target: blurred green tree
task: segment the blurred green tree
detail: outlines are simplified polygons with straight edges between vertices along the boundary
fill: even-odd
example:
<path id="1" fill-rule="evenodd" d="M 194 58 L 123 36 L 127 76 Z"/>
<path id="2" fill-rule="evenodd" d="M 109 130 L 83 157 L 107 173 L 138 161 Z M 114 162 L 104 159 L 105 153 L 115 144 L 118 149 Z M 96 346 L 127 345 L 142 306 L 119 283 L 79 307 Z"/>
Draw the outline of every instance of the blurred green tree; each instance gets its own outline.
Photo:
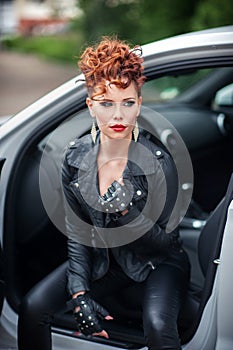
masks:
<path id="1" fill-rule="evenodd" d="M 188 32 L 190 29 L 190 25 L 192 17 L 194 13 L 199 0 L 189 0 L 188 2 L 184 0 L 165 0 L 161 1 L 147 0 L 140 0 L 140 4 L 139 8 L 140 12 L 140 19 L 139 26 L 140 30 L 137 34 L 140 38 L 143 43 L 164 38 L 167 37 Z"/>
<path id="2" fill-rule="evenodd" d="M 232 0 L 202 0 L 198 5 L 195 13 L 192 20 L 192 24 L 191 29 L 194 30 L 199 30 L 203 29 L 208 28 L 233 24 L 233 5 Z"/>
<path id="3" fill-rule="evenodd" d="M 231 24 L 233 20 L 233 11 L 232 0 L 188 0 L 165 0 L 161 1 L 153 0 L 78 0 L 78 6 L 82 9 L 83 13 L 80 26 L 82 30 L 84 42 L 94 41 L 102 35 L 116 34 L 121 38 L 128 40 L 134 43 L 142 44 L 174 35 L 185 33 L 194 30 L 198 30 L 222 25 Z"/>
<path id="4" fill-rule="evenodd" d="M 116 34 L 121 38 L 126 39 L 141 44 L 173 35 L 183 33 L 190 30 L 192 17 L 200 0 L 190 0 L 189 2 L 182 0 L 165 0 L 161 1 L 149 0 L 78 0 L 78 6 L 83 10 L 83 15 L 80 20 L 83 33 L 84 42 L 94 41 L 102 35 Z"/>
<path id="5" fill-rule="evenodd" d="M 131 45 L 142 44 L 187 32 L 225 25 L 233 24 L 233 11 L 232 0 L 188 0 L 165 0 L 161 1 L 157 0 L 76 0 L 78 8 L 81 10 L 82 15 L 71 21 L 69 31 L 62 33 L 40 37 L 36 36 L 29 37 L 17 36 L 2 38 L 1 42 L 4 47 L 27 52 L 33 52 L 53 59 L 72 62 L 79 56 L 80 50 L 83 51 L 84 46 L 91 44 L 104 35 L 116 35 L 120 38 L 129 41 Z"/>
<path id="6" fill-rule="evenodd" d="M 83 12 L 83 16 L 78 20 L 80 21 L 84 39 L 85 42 L 95 41 L 97 39 L 101 36 L 106 35 L 113 35 L 115 34 L 122 39 L 130 40 L 134 38 L 138 30 L 138 19 L 139 9 L 138 9 L 140 1 L 138 0 L 79 0 L 78 5 Z"/>

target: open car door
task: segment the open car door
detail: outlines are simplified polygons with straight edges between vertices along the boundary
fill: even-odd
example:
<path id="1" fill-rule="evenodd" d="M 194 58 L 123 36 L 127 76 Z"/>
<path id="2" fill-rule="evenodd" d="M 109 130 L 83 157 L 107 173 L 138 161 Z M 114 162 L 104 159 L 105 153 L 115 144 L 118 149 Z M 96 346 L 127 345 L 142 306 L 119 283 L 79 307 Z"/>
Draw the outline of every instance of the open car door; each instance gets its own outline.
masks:
<path id="1" fill-rule="evenodd" d="M 3 307 L 4 291 L 4 287 L 3 270 L 3 265 L 2 248 L 0 243 L 0 315 L 1 317 L 2 305 Z"/>
<path id="2" fill-rule="evenodd" d="M 2 245 L 1 241 L 2 237 L 0 237 L 0 317 L 1 315 L 2 309 L 4 297 L 4 284 L 3 267 L 3 256 Z M 1 159 L 0 157 L 0 182 L 1 180 L 1 172 L 5 159 Z M 1 223 L 2 219 L 1 221 L 0 219 L 0 225 Z"/>

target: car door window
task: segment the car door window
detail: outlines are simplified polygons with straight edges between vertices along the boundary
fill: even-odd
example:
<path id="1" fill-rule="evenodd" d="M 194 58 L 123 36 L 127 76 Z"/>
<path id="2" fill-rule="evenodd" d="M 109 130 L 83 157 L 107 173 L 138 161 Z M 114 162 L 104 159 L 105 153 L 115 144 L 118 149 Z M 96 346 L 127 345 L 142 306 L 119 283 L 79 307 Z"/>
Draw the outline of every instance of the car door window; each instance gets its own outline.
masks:
<path id="1" fill-rule="evenodd" d="M 189 70 L 171 75 L 167 75 L 150 81 L 146 83 L 143 89 L 143 100 L 146 102 L 161 102 L 174 99 L 182 94 L 202 80 L 206 78 L 214 69 L 205 69 Z"/>

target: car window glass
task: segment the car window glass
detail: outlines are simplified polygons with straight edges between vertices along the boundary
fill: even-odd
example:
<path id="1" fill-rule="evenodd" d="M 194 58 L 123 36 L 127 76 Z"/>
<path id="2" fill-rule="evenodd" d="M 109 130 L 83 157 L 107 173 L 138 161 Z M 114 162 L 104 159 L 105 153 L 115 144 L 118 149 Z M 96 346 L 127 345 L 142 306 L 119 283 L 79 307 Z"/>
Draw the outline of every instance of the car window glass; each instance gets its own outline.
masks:
<path id="1" fill-rule="evenodd" d="M 196 69 L 198 70 L 189 71 L 182 73 L 178 73 L 174 75 L 169 75 L 158 78 L 147 82 L 143 88 L 142 94 L 144 102 L 162 102 L 167 100 L 171 100 L 179 96 L 186 91 L 191 87 L 196 84 L 200 81 L 208 76 L 214 69 Z"/>

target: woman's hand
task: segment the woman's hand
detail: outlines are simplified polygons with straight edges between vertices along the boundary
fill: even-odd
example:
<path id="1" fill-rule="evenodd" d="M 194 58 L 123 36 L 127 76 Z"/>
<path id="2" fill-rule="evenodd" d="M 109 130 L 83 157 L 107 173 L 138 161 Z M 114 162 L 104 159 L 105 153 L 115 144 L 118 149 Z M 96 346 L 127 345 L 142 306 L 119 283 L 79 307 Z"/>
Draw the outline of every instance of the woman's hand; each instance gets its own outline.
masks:
<path id="1" fill-rule="evenodd" d="M 109 320 L 114 319 L 109 315 L 108 311 L 99 304 L 92 299 L 90 297 L 88 293 L 83 294 L 78 294 L 77 298 L 75 298 L 76 307 L 74 313 L 75 318 L 77 322 L 79 330 L 82 334 L 87 335 L 96 335 L 105 337 L 109 338 L 108 333 L 102 329 L 101 320 L 104 319 Z"/>
<path id="2" fill-rule="evenodd" d="M 130 204 L 131 206 L 132 204 L 132 200 L 134 192 L 134 189 L 132 185 L 129 181 L 125 180 L 124 184 L 122 179 L 118 180 L 120 181 L 113 181 L 113 182 L 109 187 L 107 191 L 104 195 L 99 198 L 99 202 L 103 210 L 104 211 L 110 213 L 120 213 L 124 215 L 128 212 Z"/>
<path id="3" fill-rule="evenodd" d="M 100 336 L 104 337 L 108 339 L 109 337 L 108 333 L 104 330 L 100 331 L 102 332 L 96 333 L 91 334 L 94 336 Z M 113 320 L 113 317 L 109 315 L 108 314 L 105 318 L 105 320 Z"/>

